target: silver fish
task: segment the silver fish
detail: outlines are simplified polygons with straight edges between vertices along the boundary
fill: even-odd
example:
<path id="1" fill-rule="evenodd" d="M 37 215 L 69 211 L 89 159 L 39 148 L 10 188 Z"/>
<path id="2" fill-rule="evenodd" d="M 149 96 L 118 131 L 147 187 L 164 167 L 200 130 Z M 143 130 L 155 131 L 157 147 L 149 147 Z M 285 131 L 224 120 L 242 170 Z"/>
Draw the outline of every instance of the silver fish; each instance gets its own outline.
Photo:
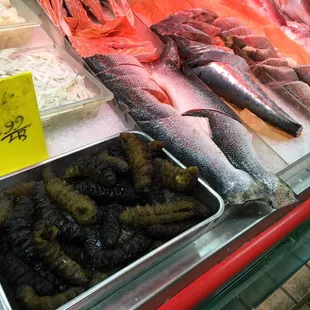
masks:
<path id="1" fill-rule="evenodd" d="M 258 86 L 252 79 L 248 73 L 240 71 L 229 64 L 220 62 L 212 62 L 207 65 L 194 68 L 193 70 L 215 93 L 243 109 L 247 108 L 259 117 L 265 121 L 296 137 L 301 133 L 303 126 L 287 117 L 284 113 L 279 114 L 280 108 L 276 110 L 275 109 L 276 104 L 269 100 L 266 95 L 262 94 L 263 92 L 258 91 Z"/>
<path id="2" fill-rule="evenodd" d="M 148 68 L 152 77 L 156 82 L 165 92 L 169 97 L 174 107 L 179 113 L 183 113 L 189 110 L 196 109 L 205 109 L 218 110 L 239 121 L 240 121 L 239 117 L 236 114 L 228 105 L 211 90 L 193 73 L 189 70 L 185 69 L 183 74 L 179 68 L 179 59 L 177 46 L 172 39 L 168 39 L 159 61 L 150 64 Z"/>
<path id="3" fill-rule="evenodd" d="M 258 160 L 256 153 L 252 145 L 249 133 L 243 125 L 231 118 L 223 114 L 216 111 L 204 110 L 196 110 L 185 113 L 187 115 L 201 117 L 207 117 L 212 131 L 212 139 L 221 150 L 235 168 L 240 169 L 246 172 L 256 179 L 265 184 L 269 189 L 274 201 L 274 207 L 279 208 L 295 203 L 297 200 L 295 194 L 287 185 L 271 172 L 265 170 Z"/>
<path id="4" fill-rule="evenodd" d="M 116 100 L 121 107 L 126 109 L 126 111 L 133 114 L 136 121 L 144 121 L 161 118 L 177 116 L 180 114 L 171 106 L 162 102 L 169 100 L 165 94 L 139 62 L 134 57 L 123 55 L 107 55 L 105 56 L 98 56 L 87 58 L 86 61 L 91 68 L 105 85 L 114 93 Z"/>
<path id="5" fill-rule="evenodd" d="M 232 166 L 231 164 L 222 152 L 212 140 L 208 133 L 209 132 L 207 120 L 203 118 L 185 116 L 183 117 L 177 117 L 161 119 L 145 122 L 139 122 L 140 127 L 153 138 L 164 141 L 165 147 L 179 159 L 184 165 L 195 165 L 199 168 L 201 175 L 224 199 L 227 204 L 243 204 L 249 201 L 256 200 L 262 200 L 269 203 L 268 193 L 264 185 L 252 179 L 247 173 Z"/>

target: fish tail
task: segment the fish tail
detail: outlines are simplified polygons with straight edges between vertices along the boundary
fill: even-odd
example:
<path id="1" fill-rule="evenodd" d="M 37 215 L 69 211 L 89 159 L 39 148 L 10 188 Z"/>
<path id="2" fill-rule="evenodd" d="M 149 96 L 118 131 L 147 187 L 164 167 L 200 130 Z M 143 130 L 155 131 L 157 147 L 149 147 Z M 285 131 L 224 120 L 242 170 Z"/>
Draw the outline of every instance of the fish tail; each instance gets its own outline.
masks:
<path id="1" fill-rule="evenodd" d="M 253 180 L 249 185 L 246 191 L 242 191 L 233 195 L 229 195 L 227 199 L 225 201 L 229 206 L 236 205 L 249 205 L 249 203 L 252 203 L 261 202 L 265 204 L 270 206 L 274 205 L 273 198 L 267 186 L 261 182 Z"/>
<path id="2" fill-rule="evenodd" d="M 283 181 L 279 179 L 277 179 L 275 183 L 273 188 L 274 204 L 274 208 L 278 209 L 287 206 L 291 205 L 299 201 L 296 195 L 290 187 Z"/>

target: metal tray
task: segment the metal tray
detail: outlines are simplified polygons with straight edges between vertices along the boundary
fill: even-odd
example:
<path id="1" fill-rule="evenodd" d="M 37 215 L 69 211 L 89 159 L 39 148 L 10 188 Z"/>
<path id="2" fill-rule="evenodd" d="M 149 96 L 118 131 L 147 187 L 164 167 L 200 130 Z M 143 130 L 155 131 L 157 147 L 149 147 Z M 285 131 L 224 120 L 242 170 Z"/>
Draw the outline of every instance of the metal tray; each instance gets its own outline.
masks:
<path id="1" fill-rule="evenodd" d="M 200 178 L 199 183 L 195 194 L 196 198 L 210 206 L 213 215 L 185 232 L 176 237 L 114 274 L 110 277 L 59 308 L 60 309 L 90 309 L 105 298 L 147 271 L 169 256 L 177 252 L 204 234 L 207 230 L 208 226 L 221 216 L 224 211 L 224 203 L 221 197 Z M 16 172 L 5 177 L 0 178 L 0 190 L 13 186 L 19 183 L 34 180 L 41 180 L 42 172 L 45 166 L 50 166 L 59 172 L 66 166 L 73 161 L 85 156 L 91 156 L 99 153 L 102 148 L 107 146 L 112 143 L 120 136 L 116 135 L 111 137 L 74 151 L 54 158 L 20 171 Z M 7 310 L 12 309 L 16 309 L 16 305 L 9 287 L 6 282 L 2 280 L 0 286 L 0 307 Z M 129 131 L 138 135 L 141 140 L 146 141 L 153 141 L 151 137 L 139 131 Z M 168 151 L 164 150 L 170 160 L 180 166 L 185 167 L 173 156 Z"/>

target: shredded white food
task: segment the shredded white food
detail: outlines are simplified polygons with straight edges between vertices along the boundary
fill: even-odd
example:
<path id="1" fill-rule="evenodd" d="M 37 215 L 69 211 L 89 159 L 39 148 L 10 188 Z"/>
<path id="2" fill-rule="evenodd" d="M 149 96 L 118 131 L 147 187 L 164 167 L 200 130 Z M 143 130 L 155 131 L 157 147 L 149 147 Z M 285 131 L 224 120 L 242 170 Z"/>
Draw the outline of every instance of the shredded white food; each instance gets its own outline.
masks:
<path id="1" fill-rule="evenodd" d="M 10 0 L 0 0 L 0 26 L 11 24 L 20 23 L 22 23 L 26 21 L 25 19 L 19 16 L 17 11 L 16 8 L 11 5 Z"/>
<path id="2" fill-rule="evenodd" d="M 0 78 L 11 76 L 28 71 L 32 73 L 36 93 L 39 109 L 41 111 L 62 106 L 71 103 L 92 98 L 96 95 L 86 88 L 84 77 L 74 72 L 72 68 L 56 55 L 48 51 L 43 50 L 19 51 L 16 49 L 8 49 L 0 51 Z"/>

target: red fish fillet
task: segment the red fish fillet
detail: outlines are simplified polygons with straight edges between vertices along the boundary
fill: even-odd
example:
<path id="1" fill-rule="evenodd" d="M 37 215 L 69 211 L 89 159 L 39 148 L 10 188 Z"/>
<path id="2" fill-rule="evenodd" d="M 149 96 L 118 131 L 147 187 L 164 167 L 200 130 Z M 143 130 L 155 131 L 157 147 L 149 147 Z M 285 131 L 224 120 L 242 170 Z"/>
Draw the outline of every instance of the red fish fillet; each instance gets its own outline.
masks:
<path id="1" fill-rule="evenodd" d="M 126 54 L 134 56 L 138 58 L 138 60 L 149 61 L 155 60 L 157 57 L 156 49 L 151 42 L 138 41 L 134 38 L 125 37 L 127 38 L 115 37 L 113 38 L 109 37 L 103 37 L 95 39 L 88 39 L 80 37 L 70 37 L 70 40 L 73 46 L 82 57 L 88 57 L 93 56 L 97 54 Z"/>
<path id="2" fill-rule="evenodd" d="M 104 23 L 113 19 L 114 18 L 105 13 L 99 1 L 100 0 L 81 0 L 90 10 L 98 20 L 100 22 L 104 24 Z"/>
<path id="3" fill-rule="evenodd" d="M 157 59 L 157 51 L 152 42 L 147 41 L 140 38 L 135 27 L 135 18 L 129 5 L 126 0 L 106 0 L 103 7 L 99 0 L 38 0 L 42 7 L 49 16 L 53 22 L 64 34 L 68 35 L 69 39 L 73 46 L 82 57 L 88 57 L 97 54 L 124 54 L 133 55 L 141 61 L 148 61 Z M 64 7 L 64 2 L 71 16 L 66 16 L 67 12 Z"/>

